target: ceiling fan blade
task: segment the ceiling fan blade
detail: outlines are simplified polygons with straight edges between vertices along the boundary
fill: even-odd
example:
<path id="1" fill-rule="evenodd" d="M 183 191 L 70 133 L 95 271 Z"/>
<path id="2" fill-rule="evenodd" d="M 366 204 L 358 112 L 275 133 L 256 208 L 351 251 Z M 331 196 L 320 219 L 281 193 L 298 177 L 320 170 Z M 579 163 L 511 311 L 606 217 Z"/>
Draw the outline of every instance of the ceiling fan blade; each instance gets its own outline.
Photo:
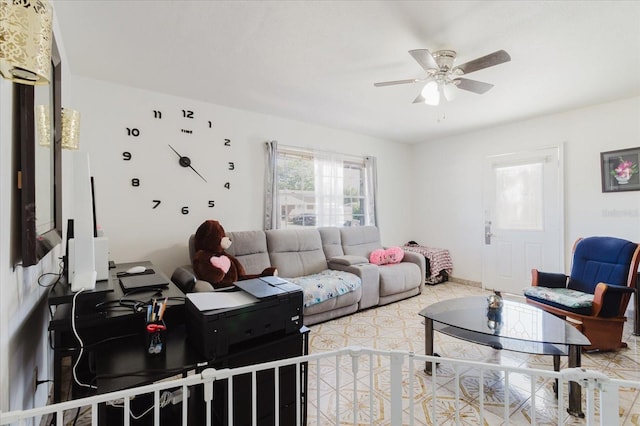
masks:
<path id="1" fill-rule="evenodd" d="M 486 68 L 510 61 L 511 59 L 510 55 L 504 50 L 500 50 L 495 52 L 460 65 L 453 68 L 453 71 L 460 70 L 465 74 L 467 74 Z"/>
<path id="2" fill-rule="evenodd" d="M 434 58 L 428 49 L 415 49 L 408 52 L 422 67 L 425 71 L 429 71 L 431 69 L 439 70 L 439 66 L 437 64 Z"/>
<path id="3" fill-rule="evenodd" d="M 402 80 L 390 81 L 373 83 L 375 87 L 380 87 L 392 85 L 406 84 L 411 83 L 415 83 L 421 81 L 418 79 L 408 79 L 404 80 Z"/>
<path id="4" fill-rule="evenodd" d="M 478 94 L 482 94 L 486 92 L 495 86 L 492 84 L 464 78 L 458 78 L 453 80 L 454 84 L 460 89 L 470 91 Z"/>

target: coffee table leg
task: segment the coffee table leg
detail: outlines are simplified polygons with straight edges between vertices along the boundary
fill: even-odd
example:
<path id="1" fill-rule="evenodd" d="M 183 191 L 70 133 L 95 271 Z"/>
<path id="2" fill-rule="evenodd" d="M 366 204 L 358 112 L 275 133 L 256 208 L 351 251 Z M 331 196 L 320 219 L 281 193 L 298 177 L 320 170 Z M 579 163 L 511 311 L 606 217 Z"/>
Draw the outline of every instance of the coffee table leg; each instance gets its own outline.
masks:
<path id="1" fill-rule="evenodd" d="M 581 387 L 577 382 L 569 381 L 569 397 L 568 395 L 569 402 L 568 413 L 574 416 L 581 417 L 581 418 L 585 417 L 581 407 Z M 581 367 L 581 353 L 582 347 L 575 345 L 569 345 L 568 364 L 569 368 Z"/>
<path id="2" fill-rule="evenodd" d="M 560 355 L 553 355 L 553 365 L 555 373 L 560 371 Z M 553 388 L 556 398 L 558 397 L 558 379 L 555 379 L 555 383 Z"/>
<path id="3" fill-rule="evenodd" d="M 425 317 L 424 323 L 425 325 L 425 355 L 430 356 L 434 354 L 433 351 L 433 320 Z M 432 370 L 432 362 L 425 362 L 425 373 L 431 376 Z"/>

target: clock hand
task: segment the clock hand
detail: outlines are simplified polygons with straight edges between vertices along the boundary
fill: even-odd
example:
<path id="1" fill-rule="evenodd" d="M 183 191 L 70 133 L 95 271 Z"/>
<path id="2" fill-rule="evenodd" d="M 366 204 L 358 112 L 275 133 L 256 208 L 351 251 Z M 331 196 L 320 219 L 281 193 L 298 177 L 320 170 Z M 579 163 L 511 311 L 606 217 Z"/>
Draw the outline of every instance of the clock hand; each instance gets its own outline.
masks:
<path id="1" fill-rule="evenodd" d="M 191 161 L 189 157 L 183 156 L 179 153 L 170 145 L 168 145 L 176 154 L 179 158 L 179 164 L 183 167 L 188 167 L 192 169 L 200 178 L 206 182 L 208 181 L 191 165 Z"/>
<path id="2" fill-rule="evenodd" d="M 206 182 L 208 181 L 198 172 L 198 171 L 193 168 L 194 167 L 190 165 L 187 167 L 189 167 L 201 178 Z"/>

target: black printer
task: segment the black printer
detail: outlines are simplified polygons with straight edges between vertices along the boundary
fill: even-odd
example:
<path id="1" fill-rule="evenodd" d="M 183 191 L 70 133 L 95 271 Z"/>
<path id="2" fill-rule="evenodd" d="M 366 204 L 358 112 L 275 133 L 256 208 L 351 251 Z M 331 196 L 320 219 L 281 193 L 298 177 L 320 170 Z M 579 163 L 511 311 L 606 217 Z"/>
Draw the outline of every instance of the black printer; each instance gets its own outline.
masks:
<path id="1" fill-rule="evenodd" d="M 262 277 L 236 282 L 230 290 L 202 293 L 193 293 L 187 294 L 185 306 L 186 314 L 186 327 L 188 338 L 193 346 L 208 360 L 213 360 L 245 347 L 253 346 L 258 341 L 266 341 L 293 333 L 298 333 L 303 325 L 303 293 L 302 288 L 278 277 Z"/>

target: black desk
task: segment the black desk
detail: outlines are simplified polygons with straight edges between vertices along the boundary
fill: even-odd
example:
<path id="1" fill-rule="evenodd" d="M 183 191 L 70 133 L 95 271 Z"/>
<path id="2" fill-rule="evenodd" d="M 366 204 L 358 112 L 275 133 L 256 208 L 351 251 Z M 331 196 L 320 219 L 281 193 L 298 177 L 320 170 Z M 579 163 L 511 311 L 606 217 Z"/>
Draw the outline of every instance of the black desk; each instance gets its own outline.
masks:
<path id="1" fill-rule="evenodd" d="M 92 350 L 96 344 L 106 341 L 116 342 L 124 336 L 142 333 L 146 312 L 143 308 L 136 312 L 136 302 L 140 303 L 139 307 L 153 298 L 162 299 L 169 296 L 168 307 L 164 318 L 168 326 L 184 323 L 184 294 L 167 277 L 168 287 L 159 292 L 154 289 L 136 292 L 125 297 L 116 274 L 136 265 L 143 265 L 162 274 L 151 262 L 122 263 L 110 271 L 109 280 L 98 281 L 94 290 L 83 291 L 76 297 L 76 328 L 85 346 L 82 363 L 78 371 L 80 380 L 84 383 L 95 384 L 88 361 L 92 358 Z M 65 282 L 61 281 L 50 292 L 48 300 L 50 306 L 57 306 L 49 325 L 49 330 L 53 335 L 54 369 L 54 383 L 53 402 L 61 402 L 61 392 L 62 358 L 71 354 L 74 361 L 80 350 L 78 342 L 74 335 L 71 320 L 72 303 L 75 294 Z"/>
<path id="2" fill-rule="evenodd" d="M 147 384 L 178 375 L 184 376 L 191 371 L 199 372 L 208 367 L 219 369 L 233 368 L 308 354 L 308 328 L 302 327 L 299 332 L 286 335 L 267 336 L 250 341 L 226 355 L 209 361 L 203 360 L 187 339 L 183 325 L 168 331 L 166 355 L 148 356 L 138 336 L 130 336 L 118 341 L 117 345 L 102 344 L 95 357 L 97 392 L 101 394 Z M 306 424 L 306 394 L 308 375 L 304 364 L 301 370 L 301 383 L 302 395 L 296 395 L 296 370 L 294 365 L 279 368 L 279 381 L 280 385 L 279 406 L 280 425 L 296 425 L 296 401 L 300 398 L 302 410 L 301 424 Z M 268 370 L 257 373 L 256 386 L 258 424 L 262 426 L 275 426 L 274 370 Z M 251 374 L 234 377 L 234 395 L 233 424 L 239 426 L 251 426 Z M 227 425 L 229 414 L 228 405 L 227 380 L 214 382 L 214 399 L 212 405 L 213 425 Z M 204 405 L 201 385 L 190 388 L 189 405 L 189 424 L 204 424 Z M 99 424 L 112 426 L 122 424 L 123 412 L 121 408 L 114 408 L 101 405 L 99 412 Z M 181 420 L 181 407 L 169 405 L 160 412 L 163 424 L 178 425 Z M 132 411 L 139 415 L 153 405 L 152 393 L 136 397 L 132 404 Z M 139 420 L 130 419 L 130 425 L 152 425 L 153 415 L 152 411 Z"/>

